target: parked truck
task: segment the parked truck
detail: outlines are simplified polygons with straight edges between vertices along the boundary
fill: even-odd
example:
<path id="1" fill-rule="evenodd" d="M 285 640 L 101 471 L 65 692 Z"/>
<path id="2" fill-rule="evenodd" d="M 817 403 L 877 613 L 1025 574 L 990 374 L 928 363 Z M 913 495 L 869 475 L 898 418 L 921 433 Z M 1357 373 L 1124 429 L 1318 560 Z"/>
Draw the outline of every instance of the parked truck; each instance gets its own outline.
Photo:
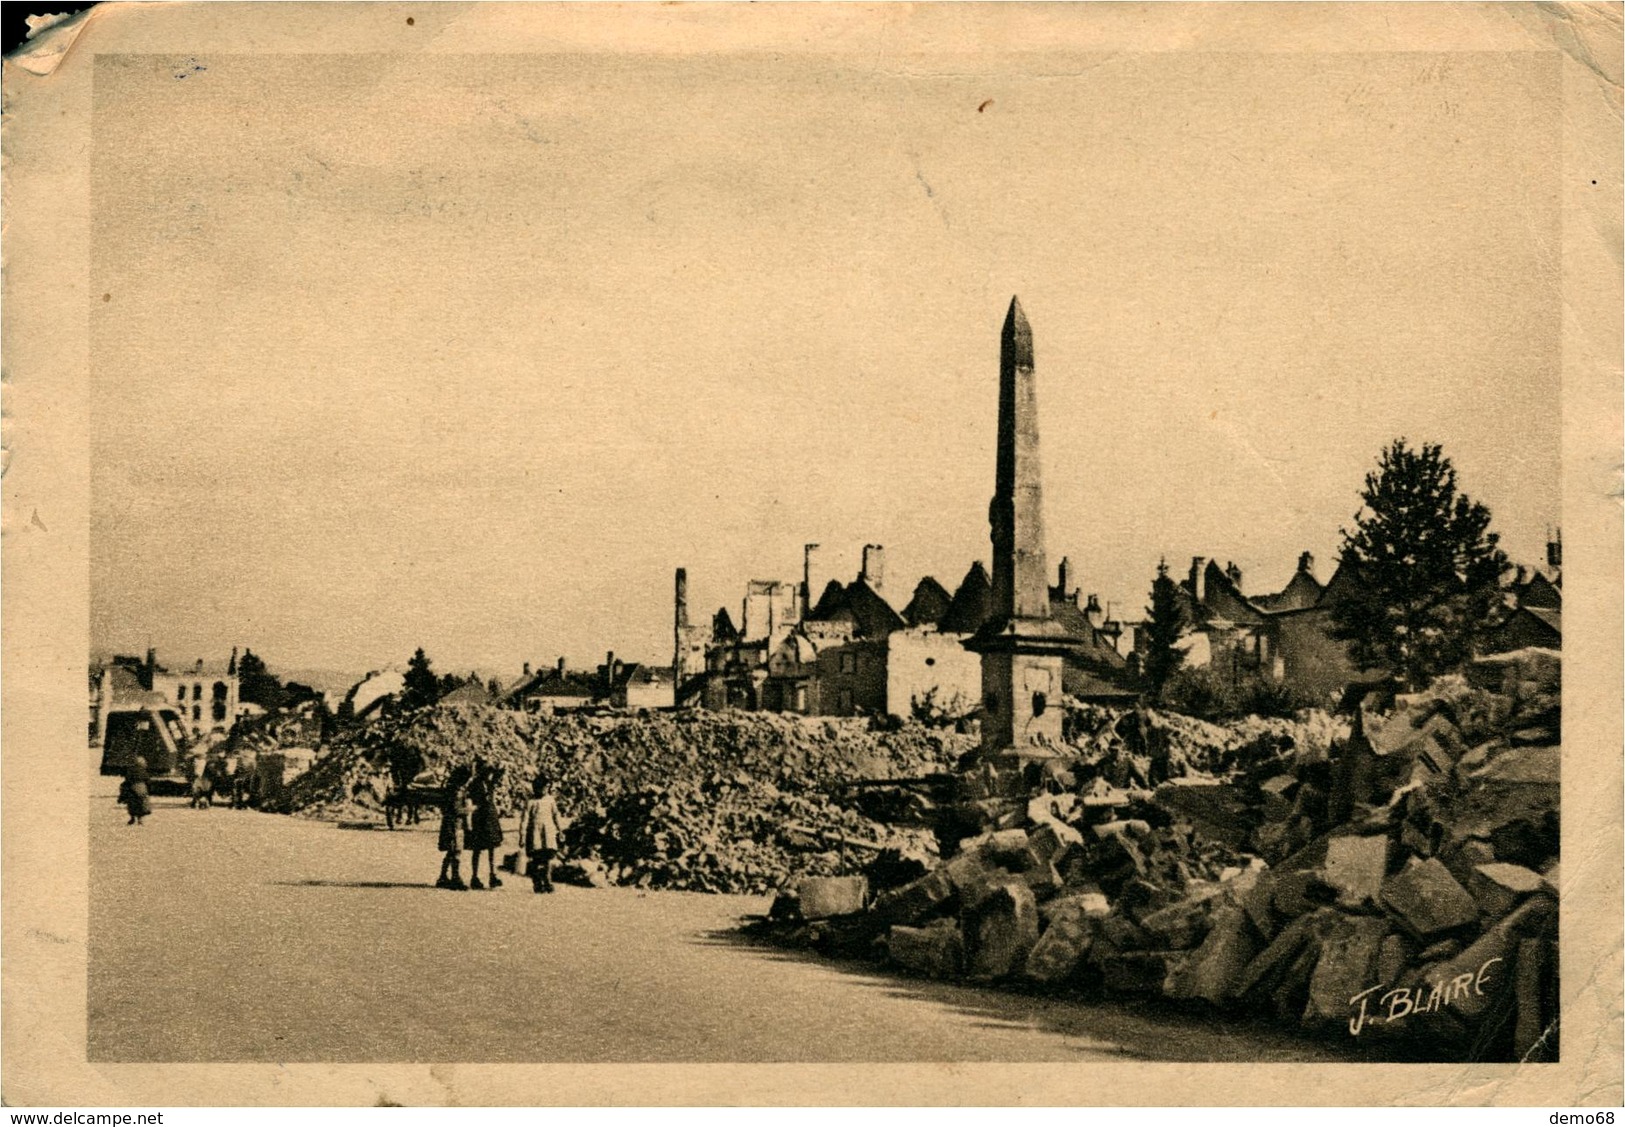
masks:
<path id="1" fill-rule="evenodd" d="M 116 706 L 110 710 L 103 723 L 103 740 L 100 774 L 123 776 L 135 758 L 140 755 L 146 759 L 150 783 L 156 788 L 185 788 L 188 782 L 187 766 L 188 742 L 180 715 L 171 707 L 154 703 L 131 704 L 126 706 Z"/>

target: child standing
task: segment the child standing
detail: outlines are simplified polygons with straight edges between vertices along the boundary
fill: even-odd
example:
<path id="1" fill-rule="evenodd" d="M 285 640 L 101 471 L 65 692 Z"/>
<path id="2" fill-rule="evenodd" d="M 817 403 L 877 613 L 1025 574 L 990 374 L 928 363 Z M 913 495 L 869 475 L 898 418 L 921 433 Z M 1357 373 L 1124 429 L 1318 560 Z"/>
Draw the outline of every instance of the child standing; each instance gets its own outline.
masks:
<path id="1" fill-rule="evenodd" d="M 479 877 L 481 853 L 486 855 L 489 887 L 495 890 L 503 885 L 496 872 L 495 851 L 502 843 L 504 834 L 497 807 L 497 797 L 504 774 L 503 767 L 478 760 L 469 790 L 472 806 L 472 814 L 467 845 L 471 853 L 471 877 L 469 888 L 477 890 L 484 888 Z"/>
<path id="2" fill-rule="evenodd" d="M 470 806 L 465 789 L 472 771 L 465 763 L 452 769 L 446 781 L 441 801 L 441 822 L 438 845 L 444 854 L 440 876 L 436 882 L 436 887 L 458 890 L 468 889 L 460 874 L 461 847 L 467 836 Z"/>
<path id="3" fill-rule="evenodd" d="M 558 850 L 561 827 L 556 801 L 551 792 L 550 781 L 545 773 L 539 773 L 532 784 L 533 796 L 527 803 L 521 815 L 518 831 L 519 842 L 529 858 L 528 870 L 536 893 L 553 892 L 551 873 L 553 860 Z"/>

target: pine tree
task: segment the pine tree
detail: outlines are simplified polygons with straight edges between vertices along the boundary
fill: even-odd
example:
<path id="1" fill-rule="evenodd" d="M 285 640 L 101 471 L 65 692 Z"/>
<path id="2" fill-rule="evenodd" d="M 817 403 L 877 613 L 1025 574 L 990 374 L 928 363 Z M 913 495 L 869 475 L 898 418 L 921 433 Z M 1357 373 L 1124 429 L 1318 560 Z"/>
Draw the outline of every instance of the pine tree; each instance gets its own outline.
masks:
<path id="1" fill-rule="evenodd" d="M 1401 437 L 1382 452 L 1377 470 L 1367 474 L 1353 531 L 1344 529 L 1340 563 L 1353 578 L 1347 594 L 1332 604 L 1335 633 L 1350 644 L 1351 656 L 1365 667 L 1389 669 L 1414 690 L 1467 660 L 1499 597 L 1499 581 L 1509 566 L 1490 527 L 1490 510 L 1457 491 L 1456 471 L 1438 444 L 1425 444 L 1412 450 Z"/>
<path id="2" fill-rule="evenodd" d="M 1170 576 L 1165 559 L 1159 562 L 1157 575 L 1151 591 L 1151 604 L 1147 609 L 1147 647 L 1143 666 L 1153 699 L 1160 697 L 1164 686 L 1183 661 L 1185 653 L 1176 646 L 1188 626 L 1176 583 Z"/>
<path id="3" fill-rule="evenodd" d="M 434 704 L 441 696 L 439 680 L 432 670 L 431 663 L 422 647 L 418 647 L 410 661 L 403 680 L 402 707 L 407 709 L 423 707 Z"/>

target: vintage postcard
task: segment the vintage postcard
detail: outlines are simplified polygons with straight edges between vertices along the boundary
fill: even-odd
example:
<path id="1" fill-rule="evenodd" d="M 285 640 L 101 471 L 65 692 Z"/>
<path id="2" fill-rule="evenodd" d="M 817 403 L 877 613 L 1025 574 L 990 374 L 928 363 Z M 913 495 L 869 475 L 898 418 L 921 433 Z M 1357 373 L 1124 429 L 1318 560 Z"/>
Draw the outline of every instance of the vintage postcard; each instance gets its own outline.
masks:
<path id="1" fill-rule="evenodd" d="M 515 5 L 114 3 L 46 28 L 5 61 L 4 1097 L 10 1105 L 697 1104 L 1609 1104 L 1621 1101 L 1621 9 L 1619 5 Z"/>

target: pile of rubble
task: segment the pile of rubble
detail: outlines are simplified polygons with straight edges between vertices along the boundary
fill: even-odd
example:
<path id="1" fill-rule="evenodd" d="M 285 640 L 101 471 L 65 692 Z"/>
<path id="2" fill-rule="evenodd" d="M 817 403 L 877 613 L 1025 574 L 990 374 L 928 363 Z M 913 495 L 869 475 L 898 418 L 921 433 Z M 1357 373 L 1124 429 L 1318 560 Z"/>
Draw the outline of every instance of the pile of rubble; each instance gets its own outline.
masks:
<path id="1" fill-rule="evenodd" d="M 973 738 L 915 725 L 876 731 L 864 720 L 811 719 L 764 713 L 685 712 L 669 714 L 587 713 L 540 717 L 478 704 L 418 709 L 351 732 L 291 788 L 287 809 L 310 817 L 378 820 L 390 789 L 390 765 L 406 760 L 426 785 L 437 785 L 454 765 L 480 758 L 505 769 L 500 806 L 511 813 L 519 808 L 538 769 L 548 772 L 567 820 L 564 875 L 588 883 L 725 892 L 768 893 L 799 874 L 835 873 L 887 856 L 935 857 L 934 838 L 915 818 L 913 825 L 876 821 L 862 793 L 841 788 L 856 779 L 922 777 L 945 771 L 973 745 Z"/>
<path id="2" fill-rule="evenodd" d="M 1559 670 L 1555 654 L 1530 650 L 1475 665 L 1466 678 L 1449 678 L 1416 695 L 1374 694 L 1351 704 L 1351 726 L 1308 717 L 1302 727 L 1335 737 L 1327 747 L 1267 722 L 1235 726 L 1223 740 L 1199 728 L 1196 751 L 1181 745 L 1185 772 L 1150 786 L 1118 787 L 1099 774 L 1127 764 L 1143 785 L 1157 766 L 1133 747 L 1145 732 L 1113 745 L 1125 716 L 1080 714 L 1073 762 L 1028 771 L 1025 806 L 982 798 L 974 772 L 961 776 L 963 826 L 981 812 L 981 832 L 943 846 L 944 864 L 906 883 L 877 880 L 874 873 L 806 880 L 780 896 L 770 917 L 750 925 L 777 940 L 850 956 L 879 958 L 921 975 L 1126 997 L 1158 997 L 1201 1008 L 1254 1013 L 1376 1047 L 1385 1055 L 1484 1060 L 1556 1059 L 1559 724 Z M 1221 777 L 1198 773 L 1197 763 L 1230 763 Z M 1167 732 L 1183 724 L 1159 717 Z"/>

